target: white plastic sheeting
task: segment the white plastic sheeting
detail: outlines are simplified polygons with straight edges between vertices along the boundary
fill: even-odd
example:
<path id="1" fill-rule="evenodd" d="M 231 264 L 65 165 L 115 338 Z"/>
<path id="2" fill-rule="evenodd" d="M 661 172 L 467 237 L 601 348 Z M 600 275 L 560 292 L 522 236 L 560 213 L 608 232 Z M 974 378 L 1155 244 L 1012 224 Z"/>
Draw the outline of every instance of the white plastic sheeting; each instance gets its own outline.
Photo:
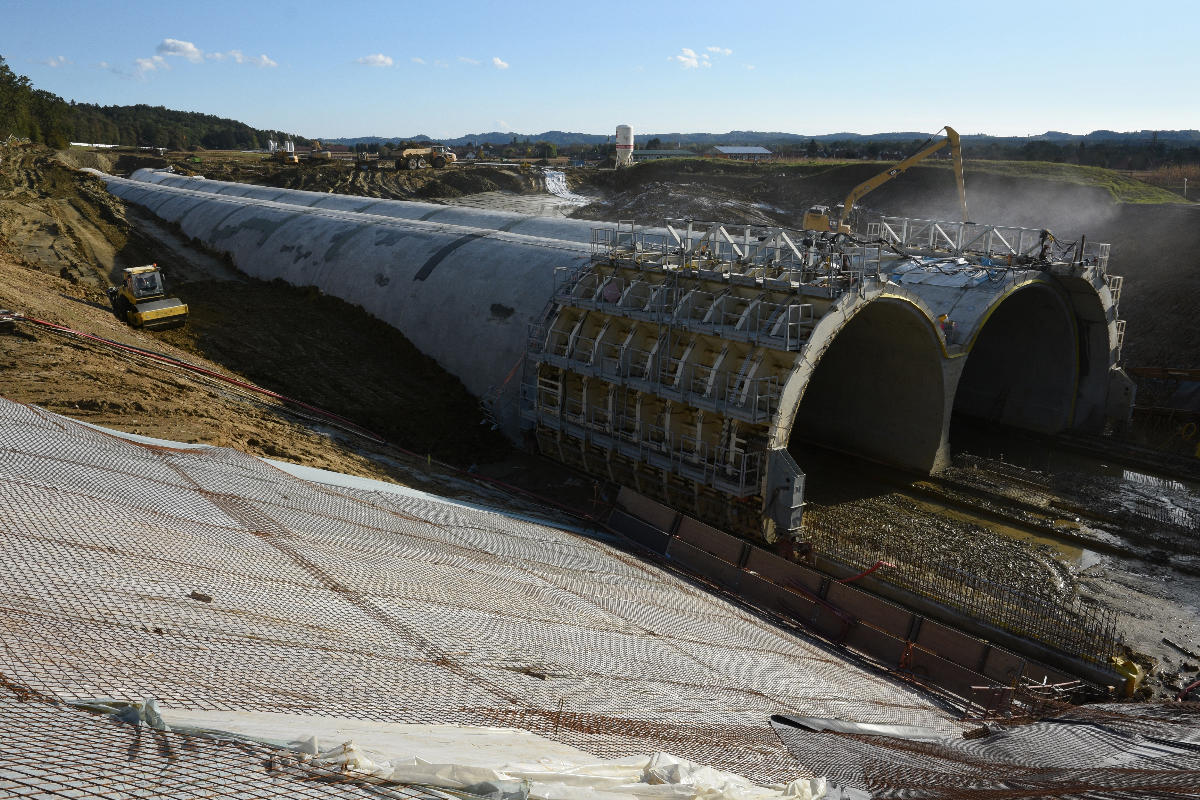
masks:
<path id="1" fill-rule="evenodd" d="M 519 729 L 457 725 L 418 725 L 268 712 L 206 711 L 166 708 L 151 700 L 135 704 L 102 700 L 76 702 L 79 707 L 111 713 L 123 722 L 146 725 L 154 729 L 224 739 L 247 740 L 286 749 L 311 758 L 314 764 L 335 767 L 339 772 L 392 782 L 539 800 L 639 800 L 643 798 L 703 798 L 707 800 L 768 800 L 772 798 L 815 800 L 825 795 L 824 779 L 799 779 L 788 784 L 769 787 L 759 786 L 740 776 L 660 752 L 615 759 L 599 759 L 579 749 Z"/>

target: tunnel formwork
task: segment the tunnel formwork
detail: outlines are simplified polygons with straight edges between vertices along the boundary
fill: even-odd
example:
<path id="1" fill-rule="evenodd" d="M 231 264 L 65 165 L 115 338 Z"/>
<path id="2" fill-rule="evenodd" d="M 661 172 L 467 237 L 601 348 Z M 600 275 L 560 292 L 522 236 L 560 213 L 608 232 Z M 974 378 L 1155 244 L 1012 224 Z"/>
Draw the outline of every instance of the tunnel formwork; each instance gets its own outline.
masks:
<path id="1" fill-rule="evenodd" d="M 792 454 L 812 442 L 911 470 L 932 473 L 948 463 L 950 418 L 955 411 L 1046 433 L 1099 427 L 1109 412 L 1110 374 L 1118 363 L 1123 326 L 1116 315 L 1120 278 L 1107 274 L 1108 245 L 1096 243 L 1063 254 L 1046 231 L 886 218 L 861 240 L 767 227 L 668 220 L 661 229 L 600 228 L 593 231 L 591 263 L 579 269 L 560 270 L 551 304 L 531 335 L 522 399 L 523 419 L 535 431 L 540 451 L 598 477 L 616 482 L 716 527 L 770 542 L 800 533 L 806 479 Z"/>

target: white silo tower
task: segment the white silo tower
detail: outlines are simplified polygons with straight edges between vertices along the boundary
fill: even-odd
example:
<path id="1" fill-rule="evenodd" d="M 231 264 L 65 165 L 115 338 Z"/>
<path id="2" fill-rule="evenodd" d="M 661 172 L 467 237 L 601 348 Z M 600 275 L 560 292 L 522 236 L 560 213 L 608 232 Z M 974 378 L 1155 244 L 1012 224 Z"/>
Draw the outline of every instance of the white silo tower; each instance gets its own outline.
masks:
<path id="1" fill-rule="evenodd" d="M 629 125 L 623 124 L 616 127 L 616 167 L 631 166 L 633 162 L 633 153 L 634 143 L 633 128 Z"/>

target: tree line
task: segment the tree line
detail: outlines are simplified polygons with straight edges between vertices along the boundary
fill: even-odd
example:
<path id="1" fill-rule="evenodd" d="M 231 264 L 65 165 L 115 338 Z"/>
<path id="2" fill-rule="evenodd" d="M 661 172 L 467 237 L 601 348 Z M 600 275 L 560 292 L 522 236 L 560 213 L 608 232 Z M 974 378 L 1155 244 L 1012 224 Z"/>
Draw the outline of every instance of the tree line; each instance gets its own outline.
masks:
<path id="1" fill-rule="evenodd" d="M 289 138 L 300 144 L 308 144 L 307 139 L 282 132 L 256 129 L 237 121 L 208 114 L 172 110 L 161 106 L 138 105 L 128 106 L 102 106 L 93 104 L 69 102 L 50 92 L 35 88 L 26 76 L 15 74 L 0 55 L 0 140 L 11 135 L 55 148 L 65 148 L 70 141 L 128 146 L 161 147 L 179 150 L 202 147 L 208 149 L 264 149 L 270 139 L 279 142 Z"/>

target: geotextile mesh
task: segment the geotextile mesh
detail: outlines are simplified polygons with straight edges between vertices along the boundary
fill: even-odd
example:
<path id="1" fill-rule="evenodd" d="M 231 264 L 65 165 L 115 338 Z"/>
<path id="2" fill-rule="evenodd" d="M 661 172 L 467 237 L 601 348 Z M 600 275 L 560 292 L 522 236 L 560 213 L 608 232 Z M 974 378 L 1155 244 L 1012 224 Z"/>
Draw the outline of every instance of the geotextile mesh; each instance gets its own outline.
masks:
<path id="1" fill-rule="evenodd" d="M 769 723 L 772 714 L 791 713 L 933 727 L 953 737 L 963 728 L 927 695 L 885 674 L 849 663 L 827 645 L 781 629 L 748 611 L 618 549 L 602 534 L 584 535 L 411 493 L 328 487 L 300 480 L 258 459 L 227 449 L 173 449 L 133 443 L 26 406 L 0 400 L 0 679 L 0 697 L 19 736 L 59 743 L 47 771 L 83 762 L 149 774 L 160 766 L 131 757 L 130 732 L 53 704 L 64 698 L 158 699 L 163 705 L 198 709 L 290 712 L 402 722 L 516 726 L 562 741 L 604 758 L 664 750 L 763 782 L 783 782 L 812 773 L 781 742 Z M 225 762 L 250 797 L 284 796 L 292 779 L 263 773 L 260 756 L 241 754 Z M 59 723 L 103 731 L 103 736 L 56 740 Z M 11 710 L 18 693 L 40 710 L 32 717 Z M 7 738 L 0 741 L 0 769 L 13 768 Z M 192 760 L 171 762 L 185 780 Z M 143 739 L 142 754 L 158 748 Z"/>

